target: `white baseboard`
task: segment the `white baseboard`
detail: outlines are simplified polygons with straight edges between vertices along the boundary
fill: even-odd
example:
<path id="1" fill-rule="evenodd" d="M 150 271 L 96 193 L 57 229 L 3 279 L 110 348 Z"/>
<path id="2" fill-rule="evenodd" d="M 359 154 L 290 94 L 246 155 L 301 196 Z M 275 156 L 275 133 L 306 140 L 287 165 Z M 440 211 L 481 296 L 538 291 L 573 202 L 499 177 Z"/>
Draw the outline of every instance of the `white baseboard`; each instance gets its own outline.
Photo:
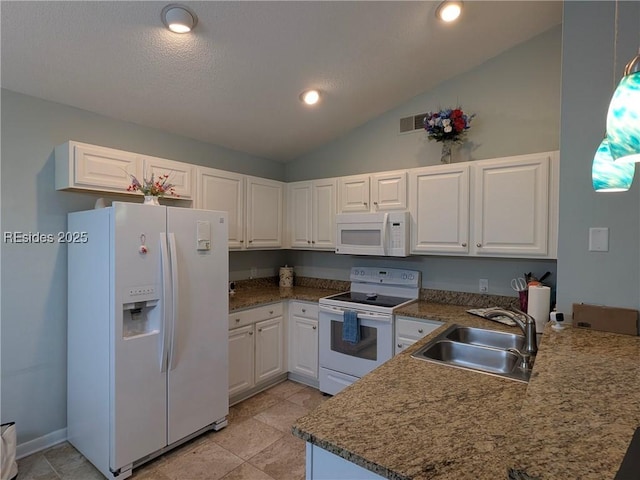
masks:
<path id="1" fill-rule="evenodd" d="M 16 458 L 18 459 L 22 458 L 60 443 L 67 439 L 67 429 L 65 428 L 50 433 L 38 438 L 17 445 L 16 450 Z"/>

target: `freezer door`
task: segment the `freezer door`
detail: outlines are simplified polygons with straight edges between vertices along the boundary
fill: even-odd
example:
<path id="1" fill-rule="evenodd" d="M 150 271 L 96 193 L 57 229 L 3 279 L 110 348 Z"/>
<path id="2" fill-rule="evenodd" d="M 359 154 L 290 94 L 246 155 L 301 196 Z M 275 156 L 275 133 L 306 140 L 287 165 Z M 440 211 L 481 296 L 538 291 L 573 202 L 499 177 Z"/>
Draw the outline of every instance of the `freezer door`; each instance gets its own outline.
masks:
<path id="1" fill-rule="evenodd" d="M 167 207 L 167 236 L 170 240 L 170 253 L 175 269 L 171 272 L 175 280 L 173 295 L 175 311 L 168 375 L 168 444 L 172 443 L 227 416 L 228 410 L 228 230 L 226 212 Z"/>
<path id="2" fill-rule="evenodd" d="M 166 225 L 166 207 L 114 202 L 112 220 L 112 267 L 114 271 L 114 286 L 111 303 L 114 313 L 111 318 L 114 323 L 111 328 L 110 409 L 110 469 L 117 470 L 164 447 L 166 443 L 166 373 L 162 372 L 161 354 L 163 342 L 163 325 L 162 276 L 160 239 Z"/>

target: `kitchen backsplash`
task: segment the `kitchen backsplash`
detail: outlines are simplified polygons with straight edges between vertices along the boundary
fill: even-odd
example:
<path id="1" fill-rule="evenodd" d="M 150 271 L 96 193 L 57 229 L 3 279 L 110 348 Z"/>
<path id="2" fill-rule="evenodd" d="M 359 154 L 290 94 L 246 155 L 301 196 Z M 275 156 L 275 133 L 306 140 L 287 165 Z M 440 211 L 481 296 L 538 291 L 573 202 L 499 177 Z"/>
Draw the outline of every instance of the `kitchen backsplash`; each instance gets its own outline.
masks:
<path id="1" fill-rule="evenodd" d="M 420 289 L 420 300 L 436 303 L 470 306 L 481 308 L 495 307 L 510 308 L 518 308 L 518 299 L 515 297 L 440 290 L 430 289 Z M 346 281 L 298 276 L 294 276 L 294 286 L 311 288 L 328 289 L 339 291 L 345 291 L 349 290 L 350 282 Z M 279 286 L 279 276 L 240 280 L 235 282 L 235 290 L 250 289 Z"/>

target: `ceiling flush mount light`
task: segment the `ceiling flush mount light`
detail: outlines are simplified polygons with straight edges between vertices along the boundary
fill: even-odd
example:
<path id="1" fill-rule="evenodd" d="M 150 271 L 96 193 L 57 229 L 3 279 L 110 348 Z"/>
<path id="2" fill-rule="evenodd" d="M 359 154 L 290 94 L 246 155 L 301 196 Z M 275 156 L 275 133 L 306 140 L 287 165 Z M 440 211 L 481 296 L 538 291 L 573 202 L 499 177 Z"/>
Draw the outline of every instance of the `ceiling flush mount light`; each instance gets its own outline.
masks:
<path id="1" fill-rule="evenodd" d="M 299 98 L 304 104 L 309 105 L 314 105 L 318 103 L 320 99 L 320 91 L 313 89 L 307 90 L 301 93 Z"/>
<path id="2" fill-rule="evenodd" d="M 194 12 L 184 5 L 175 4 L 171 4 L 164 7 L 161 13 L 162 22 L 168 29 L 175 33 L 188 33 L 197 25 L 197 17 Z"/>
<path id="3" fill-rule="evenodd" d="M 447 1 L 449 0 L 443 2 L 437 7 L 436 12 L 436 17 L 441 20 L 445 22 L 451 22 L 455 20 L 460 16 L 462 9 L 462 1 Z"/>
<path id="4" fill-rule="evenodd" d="M 597 192 L 621 192 L 628 191 L 632 184 L 635 172 L 635 163 L 621 162 L 615 162 L 610 153 L 608 140 L 605 138 L 601 143 L 594 157 L 592 168 L 592 181 L 593 189 Z"/>

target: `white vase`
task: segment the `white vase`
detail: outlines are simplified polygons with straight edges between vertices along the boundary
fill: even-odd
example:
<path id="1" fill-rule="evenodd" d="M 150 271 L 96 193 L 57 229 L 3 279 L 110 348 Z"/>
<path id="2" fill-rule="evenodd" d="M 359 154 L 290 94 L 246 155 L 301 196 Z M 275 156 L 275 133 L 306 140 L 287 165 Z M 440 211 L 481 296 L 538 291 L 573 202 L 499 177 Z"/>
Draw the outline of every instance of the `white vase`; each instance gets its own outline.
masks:
<path id="1" fill-rule="evenodd" d="M 149 195 L 144 197 L 144 205 L 151 205 L 160 206 L 159 201 L 157 196 Z"/>

